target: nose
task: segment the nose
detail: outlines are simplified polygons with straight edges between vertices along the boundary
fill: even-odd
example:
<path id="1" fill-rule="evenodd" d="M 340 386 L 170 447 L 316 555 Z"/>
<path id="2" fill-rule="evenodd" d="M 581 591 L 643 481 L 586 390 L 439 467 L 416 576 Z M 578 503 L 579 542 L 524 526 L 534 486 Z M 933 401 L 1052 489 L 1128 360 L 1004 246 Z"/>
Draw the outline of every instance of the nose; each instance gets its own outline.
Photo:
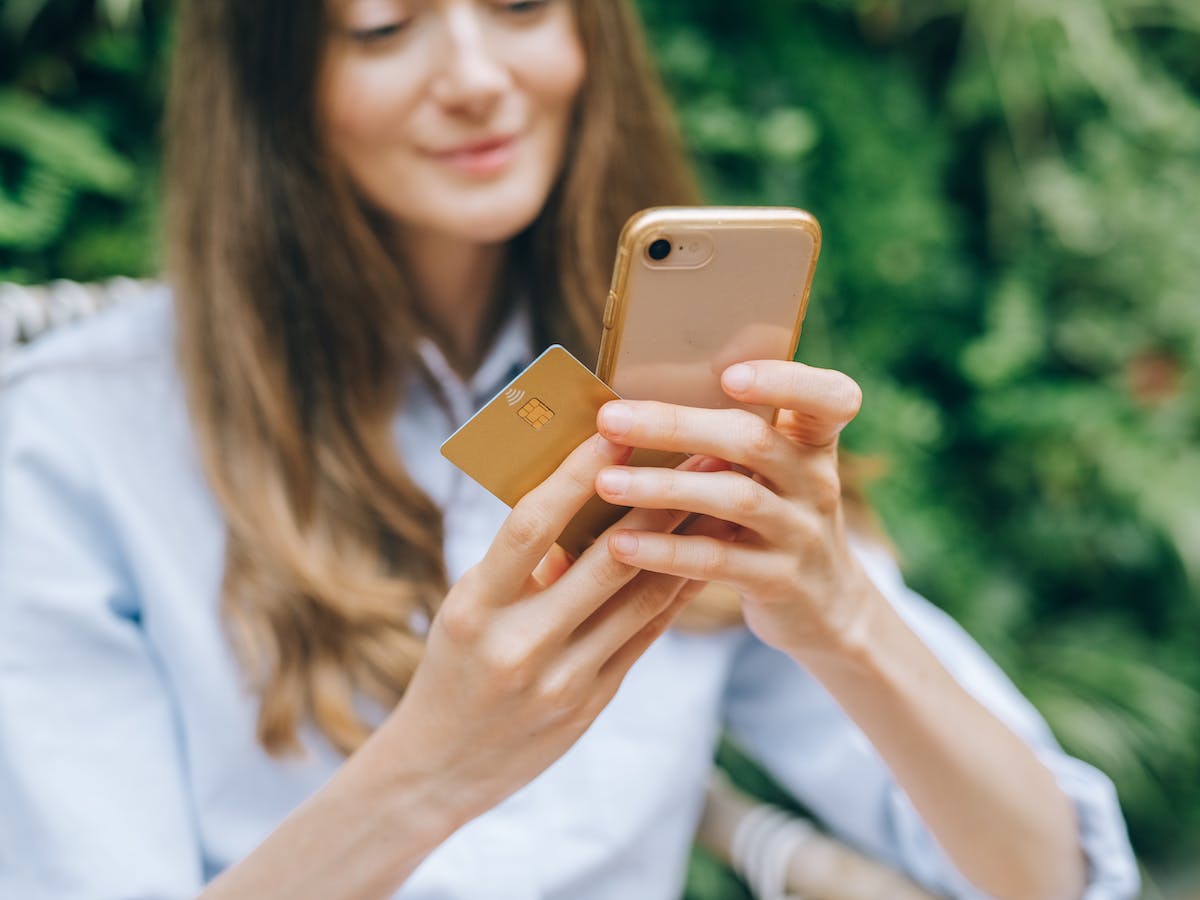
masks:
<path id="1" fill-rule="evenodd" d="M 431 90 L 436 100 L 448 108 L 474 116 L 483 115 L 490 111 L 510 83 L 509 71 L 496 56 L 494 47 L 490 46 L 488 31 L 475 2 L 451 3 L 444 13 L 445 55 L 432 81 Z"/>

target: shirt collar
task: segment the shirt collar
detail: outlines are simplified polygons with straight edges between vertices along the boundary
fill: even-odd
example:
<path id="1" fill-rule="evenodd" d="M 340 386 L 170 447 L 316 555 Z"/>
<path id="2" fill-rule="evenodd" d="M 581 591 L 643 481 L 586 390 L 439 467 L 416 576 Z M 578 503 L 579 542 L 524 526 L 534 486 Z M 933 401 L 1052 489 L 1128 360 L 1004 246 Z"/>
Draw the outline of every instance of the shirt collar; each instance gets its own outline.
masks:
<path id="1" fill-rule="evenodd" d="M 456 419 L 462 421 L 492 397 L 527 366 L 533 359 L 532 320 L 528 302 L 517 302 L 503 321 L 481 364 L 472 376 L 464 381 L 448 362 L 438 345 L 426 335 L 418 339 L 416 349 L 431 375 L 442 385 L 451 403 Z"/>

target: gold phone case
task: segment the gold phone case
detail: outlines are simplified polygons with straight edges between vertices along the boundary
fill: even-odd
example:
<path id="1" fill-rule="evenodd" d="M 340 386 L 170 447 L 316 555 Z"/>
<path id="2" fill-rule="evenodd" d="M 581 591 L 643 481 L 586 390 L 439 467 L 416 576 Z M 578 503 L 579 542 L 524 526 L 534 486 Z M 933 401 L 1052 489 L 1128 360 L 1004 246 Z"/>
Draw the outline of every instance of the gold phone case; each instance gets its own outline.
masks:
<path id="1" fill-rule="evenodd" d="M 753 359 L 791 359 L 795 356 L 821 242 L 820 226 L 808 212 L 791 208 L 711 207 L 664 207 L 645 210 L 629 218 L 620 235 L 596 372 L 600 378 L 625 398 L 656 400 L 697 407 L 720 408 L 740 406 L 771 420 L 776 410 L 736 403 L 720 388 L 720 375 L 730 364 Z M 720 622 L 739 601 L 732 586 L 712 583 L 691 602 L 699 608 L 717 609 Z M 669 239 L 671 253 L 682 253 L 682 265 L 668 265 L 649 256 L 652 243 Z M 656 464 L 640 459 L 636 452 L 630 464 Z M 682 456 L 665 463 L 673 466 Z"/>
<path id="2" fill-rule="evenodd" d="M 596 373 L 623 398 L 660 400 L 687 406 L 721 408 L 738 405 L 720 388 L 720 373 L 732 363 L 753 359 L 794 359 L 821 242 L 820 226 L 812 215 L 799 209 L 747 207 L 663 207 L 641 211 L 627 222 L 620 236 Z M 671 255 L 655 262 L 648 253 L 655 241 L 670 241 Z M 745 406 L 768 419 L 775 410 Z"/>
<path id="3" fill-rule="evenodd" d="M 511 507 L 522 497 L 548 477 L 578 445 L 596 432 L 596 415 L 602 405 L 618 396 L 560 345 L 553 345 L 540 356 L 442 444 L 441 454 Z M 606 528 L 626 511 L 593 496 L 571 521 L 558 541 L 567 551 L 577 556 Z"/>

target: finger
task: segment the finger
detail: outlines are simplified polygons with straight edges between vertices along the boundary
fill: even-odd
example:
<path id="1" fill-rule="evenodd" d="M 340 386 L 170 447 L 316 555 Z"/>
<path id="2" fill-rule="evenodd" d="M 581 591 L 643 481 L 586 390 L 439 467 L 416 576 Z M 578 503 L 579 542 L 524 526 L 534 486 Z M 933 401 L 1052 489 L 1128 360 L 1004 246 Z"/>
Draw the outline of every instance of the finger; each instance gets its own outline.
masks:
<path id="1" fill-rule="evenodd" d="M 643 625 L 601 665 L 597 678 L 601 690 L 611 690 L 615 692 L 616 686 L 612 682 L 619 684 L 631 667 L 661 635 L 667 631 L 679 614 L 706 584 L 685 581 L 667 607 Z"/>
<path id="2" fill-rule="evenodd" d="M 607 553 L 607 539 L 597 541 L 602 549 L 592 553 L 584 552 L 577 564 L 562 547 L 556 545 L 542 557 L 532 574 L 532 588 L 545 589 L 556 583 L 574 566 L 578 566 L 577 575 L 547 601 L 553 608 L 553 618 L 560 621 L 560 630 L 568 632 L 589 616 L 612 594 L 637 574 L 637 570 L 615 560 Z M 630 510 L 613 527 L 669 532 L 684 521 L 685 513 L 677 510 Z M 679 472 L 717 472 L 728 468 L 728 462 L 705 456 L 692 456 L 679 463 Z M 569 596 L 565 601 L 562 592 Z"/>
<path id="3" fill-rule="evenodd" d="M 731 464 L 726 460 L 714 457 L 701 455 L 693 455 L 674 468 L 676 471 L 687 472 L 711 472 L 726 471 L 731 468 Z"/>
<path id="4" fill-rule="evenodd" d="M 573 654 L 580 656 L 580 665 L 597 669 L 652 620 L 670 606 L 678 593 L 686 583 L 685 579 L 658 573 L 639 573 L 637 577 L 602 604 L 572 632 L 569 642 Z"/>
<path id="5" fill-rule="evenodd" d="M 762 360 L 736 364 L 726 369 L 722 376 L 722 387 L 730 397 L 744 403 L 765 405 L 791 411 L 797 427 L 796 439 L 813 446 L 825 446 L 833 442 L 842 429 L 856 416 L 861 406 L 862 392 L 856 381 L 839 371 L 812 367 L 792 361 Z"/>
<path id="6" fill-rule="evenodd" d="M 717 581 L 731 585 L 745 593 L 757 593 L 783 582 L 785 574 L 781 569 L 780 556 L 751 544 L 727 541 L 704 535 L 640 533 L 621 530 L 613 533 L 608 540 L 610 552 L 615 559 L 640 569 L 706 582 Z"/>
<path id="7" fill-rule="evenodd" d="M 539 600 L 560 623 L 562 634 L 570 634 L 639 573 L 637 568 L 613 557 L 609 550 L 609 536 L 618 529 L 632 529 L 642 533 L 667 533 L 681 524 L 687 514 L 676 510 L 660 510 L 638 509 L 629 512 L 600 536 Z"/>
<path id="8" fill-rule="evenodd" d="M 760 474 L 775 483 L 787 483 L 788 472 L 795 466 L 796 445 L 759 416 L 742 409 L 701 409 L 651 401 L 620 400 L 606 403 L 597 417 L 601 434 L 613 442 L 643 448 L 701 454 L 735 463 Z"/>
<path id="9" fill-rule="evenodd" d="M 596 475 L 606 466 L 625 461 L 630 451 L 595 434 L 576 448 L 552 474 L 520 500 L 508 515 L 480 564 L 490 594 L 499 602 L 506 602 L 521 592 L 534 570 L 571 519 L 593 494 Z"/>
<path id="10" fill-rule="evenodd" d="M 539 588 L 545 588 L 557 581 L 560 576 L 568 569 L 572 562 L 570 554 L 559 545 L 555 543 L 534 569 L 532 577 Z"/>
<path id="11" fill-rule="evenodd" d="M 688 535 L 701 535 L 715 538 L 726 541 L 735 540 L 742 531 L 742 527 L 725 520 L 705 515 L 701 515 L 693 518 L 683 526 L 675 530 L 674 533 Z"/>
<path id="12" fill-rule="evenodd" d="M 622 466 L 605 468 L 597 477 L 597 490 L 605 500 L 618 505 L 654 509 L 674 509 L 706 515 L 745 527 L 769 539 L 783 536 L 791 525 L 790 506 L 765 485 L 744 474 L 735 471 L 691 472 Z"/>
<path id="13" fill-rule="evenodd" d="M 562 580 L 561 587 L 542 598 L 548 613 L 558 624 L 557 631 L 568 635 L 637 574 L 637 570 L 612 558 L 607 549 L 607 534 L 616 528 L 668 532 L 679 526 L 687 516 L 679 510 L 655 510 L 643 509 L 629 511 L 616 523 L 607 530 L 574 563 L 560 547 L 545 556 L 532 576 L 538 587 L 545 588 Z M 725 461 L 703 456 L 692 456 L 679 463 L 678 470 L 684 472 L 709 472 L 729 468 Z"/>

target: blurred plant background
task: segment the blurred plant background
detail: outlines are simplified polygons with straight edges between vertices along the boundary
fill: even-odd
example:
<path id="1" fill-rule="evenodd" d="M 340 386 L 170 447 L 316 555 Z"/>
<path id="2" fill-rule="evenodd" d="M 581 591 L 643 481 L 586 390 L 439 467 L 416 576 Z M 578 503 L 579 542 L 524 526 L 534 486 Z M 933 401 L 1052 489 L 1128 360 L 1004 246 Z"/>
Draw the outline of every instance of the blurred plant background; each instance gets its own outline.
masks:
<path id="1" fill-rule="evenodd" d="M 1200 153 L 1200 6 L 1193 0 L 867 0 L 639 0 L 713 202 L 804 205 L 821 219 L 826 237 L 800 358 L 848 371 L 864 385 L 867 405 L 844 439 L 853 449 L 887 463 L 872 492 L 915 587 L 956 616 L 1037 704 L 1069 751 L 1103 768 L 1116 782 L 1148 878 L 1147 897 L 1172 895 L 1175 874 L 1200 859 Z M 0 281 L 151 274 L 157 267 L 158 131 L 170 5 L 162 0 L 4 0 L 0 6 Z M 688 893 L 694 898 L 741 897 L 737 882 L 698 853 Z M 772 788 L 728 747 L 722 757 L 742 782 L 770 795 Z"/>

